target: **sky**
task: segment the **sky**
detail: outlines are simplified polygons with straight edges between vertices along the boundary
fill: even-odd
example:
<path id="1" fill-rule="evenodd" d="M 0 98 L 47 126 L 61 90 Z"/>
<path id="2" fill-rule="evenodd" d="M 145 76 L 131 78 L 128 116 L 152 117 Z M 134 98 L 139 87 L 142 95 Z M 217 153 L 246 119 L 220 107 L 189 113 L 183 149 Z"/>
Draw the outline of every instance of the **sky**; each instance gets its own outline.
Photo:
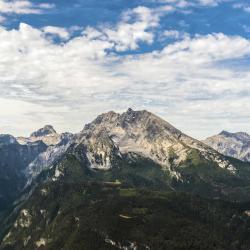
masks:
<path id="1" fill-rule="evenodd" d="M 0 133 L 12 134 L 16 136 L 27 135 L 46 124 L 51 124 L 60 132 L 66 131 L 77 132 L 83 128 L 84 124 L 89 122 L 101 113 L 112 110 L 123 113 L 130 107 L 136 110 L 146 109 L 160 116 L 185 133 L 199 139 L 227 130 L 231 132 L 243 131 L 250 133 L 250 0 L 195 0 L 191 1 L 175 0 L 43 0 L 30 1 L 26 0 L 14 1 L 0 0 Z"/>

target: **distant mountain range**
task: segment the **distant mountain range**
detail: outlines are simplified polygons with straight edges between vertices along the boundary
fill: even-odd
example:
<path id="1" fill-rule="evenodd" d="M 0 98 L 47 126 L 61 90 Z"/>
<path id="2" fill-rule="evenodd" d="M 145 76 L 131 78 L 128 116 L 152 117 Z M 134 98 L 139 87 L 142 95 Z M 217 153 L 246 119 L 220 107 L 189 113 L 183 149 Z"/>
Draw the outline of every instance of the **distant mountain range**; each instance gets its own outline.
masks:
<path id="1" fill-rule="evenodd" d="M 60 134 L 57 133 L 53 127 L 54 126 L 49 125 L 45 125 L 44 127 L 32 133 L 29 138 L 23 137 L 18 137 L 16 138 L 19 143 L 21 144 L 25 144 L 29 142 L 39 141 L 39 140 L 43 141 L 46 145 L 50 146 L 51 145 L 56 145 L 60 140 Z"/>
<path id="2" fill-rule="evenodd" d="M 227 156 L 233 157 L 239 159 L 243 161 L 250 162 L 250 135 L 244 132 L 232 133 L 226 131 L 222 131 L 220 134 L 210 137 L 203 141 L 203 142 L 216 150 L 221 153 Z"/>
<path id="3" fill-rule="evenodd" d="M 5 204 L 1 209 L 0 249 L 81 249 L 85 250 L 106 249 L 227 249 L 248 249 L 250 236 L 248 228 L 250 224 L 250 164 L 222 154 L 204 143 L 190 137 L 159 117 L 145 110 L 139 112 L 129 109 L 121 115 L 112 111 L 100 115 L 92 122 L 86 125 L 80 133 L 74 135 L 69 133 L 57 134 L 53 127 L 48 125 L 31 134 L 30 138 L 17 138 L 7 135 L 0 136 L 0 170 L 5 178 L 0 179 L 1 197 Z M 8 186 L 18 182 L 14 196 Z M 18 152 L 17 159 L 12 156 L 13 152 Z M 13 144 L 15 151 L 11 150 Z M 5 159 L 2 163 L 1 158 Z"/>
<path id="4" fill-rule="evenodd" d="M 40 173 L 42 169 L 53 163 L 60 155 L 66 151 L 68 142 L 74 135 L 67 133 L 61 134 L 57 134 L 53 127 L 48 125 L 31 134 L 31 136 L 27 138 L 21 137 L 16 138 L 10 135 L 0 135 L 0 219 L 2 215 L 2 211 L 7 209 L 15 199 L 17 199 L 25 187 L 31 182 L 33 177 Z"/>

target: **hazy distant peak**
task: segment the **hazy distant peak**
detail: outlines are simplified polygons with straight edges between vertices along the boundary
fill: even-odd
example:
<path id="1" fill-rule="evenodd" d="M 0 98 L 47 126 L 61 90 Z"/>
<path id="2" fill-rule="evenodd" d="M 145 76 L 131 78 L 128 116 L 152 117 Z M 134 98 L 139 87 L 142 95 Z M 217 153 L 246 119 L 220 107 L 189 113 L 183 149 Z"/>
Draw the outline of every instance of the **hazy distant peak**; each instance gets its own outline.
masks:
<path id="1" fill-rule="evenodd" d="M 53 127 L 52 125 L 45 125 L 44 127 L 36 131 L 31 134 L 31 137 L 40 137 L 50 135 L 55 134 L 57 133 Z"/>
<path id="2" fill-rule="evenodd" d="M 229 136 L 233 134 L 227 131 L 224 130 L 220 132 L 219 135 L 225 136 Z"/>
<path id="3" fill-rule="evenodd" d="M 7 134 L 1 134 L 0 137 L 0 144 L 12 144 L 17 143 L 16 138 L 11 135 Z"/>
<path id="4" fill-rule="evenodd" d="M 250 140 L 250 135 L 248 133 L 244 132 L 237 132 L 233 133 L 223 130 L 220 134 L 219 132 L 219 136 L 228 137 L 232 137 L 239 140 Z"/>
<path id="5" fill-rule="evenodd" d="M 213 148 L 219 152 L 225 155 L 232 157 L 237 158 L 244 161 L 250 161 L 250 136 L 248 133 L 244 132 L 239 132 L 233 133 L 223 130 L 222 132 L 217 135 L 212 136 L 203 141 L 205 143 Z"/>

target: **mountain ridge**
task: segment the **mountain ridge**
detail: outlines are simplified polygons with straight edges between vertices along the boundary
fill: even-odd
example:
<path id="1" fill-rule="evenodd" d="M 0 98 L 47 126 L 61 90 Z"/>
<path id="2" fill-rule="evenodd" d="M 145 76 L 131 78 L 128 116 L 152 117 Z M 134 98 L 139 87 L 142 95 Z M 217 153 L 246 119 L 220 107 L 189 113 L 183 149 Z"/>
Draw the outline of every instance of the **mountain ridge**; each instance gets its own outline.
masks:
<path id="1" fill-rule="evenodd" d="M 45 144 L 49 146 L 58 144 L 60 141 L 60 136 L 53 127 L 52 125 L 45 125 L 45 126 L 31 133 L 29 137 L 23 137 L 21 136 L 16 138 L 17 141 L 21 144 L 26 144 L 29 142 L 34 142 L 40 140 L 44 142 Z"/>
<path id="2" fill-rule="evenodd" d="M 22 194 L 21 199 L 17 200 L 11 214 L 3 221 L 0 235 L 3 239 L 0 245 L 0 249 L 35 249 L 54 249 L 56 245 L 66 249 L 71 249 L 86 234 L 90 236 L 83 240 L 85 245 L 82 249 L 136 249 L 159 249 L 158 241 L 167 246 L 170 242 L 165 240 L 168 231 L 167 224 L 175 223 L 170 219 L 173 214 L 177 219 L 180 215 L 182 219 L 179 225 L 185 225 L 185 230 L 179 233 L 176 228 L 174 234 L 186 240 L 185 246 L 195 246 L 195 249 L 234 249 L 235 244 L 245 246 L 249 244 L 247 231 L 250 196 L 250 165 L 239 160 L 224 156 L 204 143 L 190 137 L 159 117 L 145 110 L 139 111 L 129 109 L 121 114 L 112 111 L 100 115 L 90 123 L 85 125 L 82 131 L 74 135 L 66 134 L 61 144 L 48 146 L 47 150 L 39 155 L 34 164 L 30 164 L 31 178 Z M 148 228 L 143 227 L 144 223 L 148 223 L 148 227 L 154 227 L 155 223 L 152 219 L 152 210 L 155 219 L 168 223 L 156 228 L 156 232 L 150 232 L 150 242 L 140 237 L 140 232 L 148 232 Z M 220 231 L 219 240 L 214 234 L 211 239 L 217 247 L 209 248 L 209 240 L 202 246 L 204 237 L 215 224 L 214 232 Z M 235 225 L 247 236 L 241 242 L 237 243 L 238 234 L 232 233 Z M 118 235 L 114 233 L 122 225 L 130 230 L 130 234 Z M 189 213 L 175 209 L 179 206 L 188 207 Z M 178 206 L 172 207 L 175 199 L 179 200 Z M 142 231 L 137 231 L 135 226 L 139 223 Z M 192 209 L 197 209 L 198 216 L 192 214 Z M 176 242 L 171 242 L 173 249 L 184 249 L 175 247 Z M 107 223 L 106 216 L 116 223 Z M 90 237 L 97 238 L 98 242 L 86 239 Z M 186 238 L 186 233 L 190 231 L 194 234 Z M 210 220 L 203 214 L 205 210 L 209 215 Z M 214 225 L 209 222 L 212 217 L 214 222 L 218 220 Z M 156 217 L 160 208 L 161 217 Z M 202 228 L 198 226 L 206 221 Z M 64 225 L 62 218 L 67 218 Z M 197 234 L 200 238 L 196 243 Z M 142 201 L 136 205 L 136 200 Z M 229 225 L 222 228 L 222 224 Z M 168 220 L 163 220 L 167 216 Z M 198 233 L 202 232 L 203 236 Z"/>
<path id="3" fill-rule="evenodd" d="M 182 156 L 185 157 L 186 151 L 192 148 L 202 151 L 200 153 L 207 152 L 212 155 L 215 155 L 220 158 L 222 162 L 221 165 L 228 165 L 222 156 L 205 144 L 183 133 L 172 125 L 161 118 L 145 110 L 139 111 L 133 111 L 132 109 L 128 109 L 128 111 L 121 114 L 116 113 L 112 111 L 98 116 L 92 123 L 85 125 L 85 126 L 81 133 L 88 135 L 84 137 L 93 136 L 93 134 L 101 132 L 112 138 L 115 144 L 118 144 L 122 152 L 127 152 L 131 151 L 135 152 L 139 150 L 139 153 L 144 153 L 148 158 L 153 157 L 153 159 L 162 163 L 166 163 L 166 157 L 169 153 L 168 151 L 173 147 L 178 154 L 179 162 L 183 160 Z M 159 152 L 164 149 L 164 152 Z M 152 143 L 154 147 L 151 147 Z"/>
<path id="4" fill-rule="evenodd" d="M 94 178 L 96 172 L 103 171 L 110 172 L 110 174 L 101 174 L 102 176 L 109 175 L 120 176 L 124 181 L 126 176 L 121 176 L 119 171 L 123 172 L 122 165 L 135 161 L 150 161 L 157 166 L 156 169 L 151 169 L 156 175 L 163 174 L 167 174 L 172 181 L 168 185 L 170 189 L 176 189 L 183 190 L 187 189 L 200 195 L 207 195 L 210 191 L 209 198 L 219 196 L 228 199 L 248 199 L 248 195 L 244 191 L 244 187 L 247 187 L 250 178 L 248 165 L 234 159 L 229 158 L 219 153 L 210 147 L 203 143 L 186 135 L 167 122 L 155 115 L 147 111 L 134 111 L 129 108 L 126 112 L 119 114 L 112 111 L 100 115 L 92 122 L 85 125 L 83 130 L 75 136 L 68 146 L 66 151 L 59 157 L 59 164 L 52 168 L 50 172 L 51 179 L 57 180 L 64 176 L 64 172 L 71 166 L 68 162 L 60 164 L 60 158 L 64 159 L 63 155 L 72 155 L 81 166 L 86 173 Z M 238 198 L 234 190 L 236 190 L 230 182 L 238 184 Z M 165 186 L 163 178 L 159 185 Z M 125 171 L 132 171 L 130 168 Z"/>
<path id="5" fill-rule="evenodd" d="M 44 126 L 52 131 L 45 131 L 45 135 L 37 134 L 37 137 L 21 138 L 6 134 L 0 134 L 0 175 L 1 173 L 0 182 L 0 222 L 5 210 L 12 206 L 13 203 L 23 191 L 24 188 L 29 185 L 36 176 L 42 171 L 54 163 L 66 150 L 73 135 L 69 133 L 57 134 L 52 126 Z M 37 131 L 44 131 L 43 128 Z M 54 141 L 53 137 L 56 137 Z"/>
<path id="6" fill-rule="evenodd" d="M 250 160 L 250 136 L 249 134 L 245 132 L 240 132 L 232 133 L 225 131 L 223 131 L 217 135 L 209 137 L 203 141 L 205 143 L 219 152 L 225 155 L 239 159 L 243 161 L 249 162 Z"/>
<path id="7" fill-rule="evenodd" d="M 46 125 L 42 128 L 41 128 L 38 130 L 34 132 L 29 136 L 32 137 L 38 137 L 45 136 L 53 134 L 57 134 L 56 130 L 54 129 L 52 125 Z"/>

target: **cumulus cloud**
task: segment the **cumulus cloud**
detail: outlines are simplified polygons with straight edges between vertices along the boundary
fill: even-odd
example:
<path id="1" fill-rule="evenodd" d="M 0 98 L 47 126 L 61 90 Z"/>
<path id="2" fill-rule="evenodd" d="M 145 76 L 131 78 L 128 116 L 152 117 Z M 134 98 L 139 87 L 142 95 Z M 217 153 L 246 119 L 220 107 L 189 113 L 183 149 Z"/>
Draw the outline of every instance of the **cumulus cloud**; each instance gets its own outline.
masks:
<path id="1" fill-rule="evenodd" d="M 44 32 L 22 23 L 18 30 L 8 30 L 0 27 L 0 35 L 2 39 L 0 46 L 0 83 L 1 87 L 0 112 L 1 117 L 6 117 L 6 100 L 14 100 L 13 112 L 19 113 L 18 118 L 13 118 L 13 123 L 17 127 L 15 131 L 22 132 L 19 126 L 20 120 L 31 121 L 32 126 L 22 127 L 25 132 L 29 128 L 44 122 L 54 121 L 61 130 L 73 129 L 75 131 L 80 130 L 84 121 L 89 121 L 99 113 L 111 109 L 122 110 L 129 106 L 136 108 L 147 108 L 163 116 L 185 131 L 201 137 L 205 133 L 199 125 L 203 122 L 207 130 L 215 121 L 222 127 L 222 120 L 227 121 L 233 117 L 235 125 L 239 125 L 237 120 L 244 120 L 248 115 L 246 111 L 246 100 L 250 97 L 249 87 L 250 73 L 246 70 L 235 70 L 232 66 L 225 67 L 227 60 L 238 60 L 250 55 L 250 41 L 238 36 L 227 36 L 223 34 L 213 34 L 205 36 L 187 37 L 167 45 L 161 50 L 139 55 L 120 56 L 112 52 L 116 45 L 113 39 L 103 39 L 102 33 L 90 28 L 83 35 L 73 38 L 62 44 L 56 44 L 44 36 Z M 17 108 L 19 102 L 25 107 L 20 113 Z M 12 119 L 11 113 L 7 120 Z"/>
<path id="2" fill-rule="evenodd" d="M 230 36 L 220 33 L 191 37 L 187 34 L 174 30 L 165 31 L 164 35 L 176 39 L 167 44 L 161 49 L 141 54 L 128 53 L 121 55 L 120 51 L 136 50 L 142 42 L 147 43 L 153 42 L 156 28 L 160 25 L 160 10 L 139 7 L 124 13 L 120 21 L 115 26 L 87 27 L 80 36 L 70 37 L 73 30 L 81 30 L 80 26 L 67 29 L 51 26 L 38 29 L 26 24 L 21 23 L 19 28 L 10 30 L 0 26 L 0 84 L 1 88 L 0 99 L 0 113 L 1 123 L 0 132 L 12 132 L 19 135 L 30 131 L 46 123 L 52 123 L 61 131 L 69 130 L 78 131 L 83 127 L 83 123 L 88 122 L 100 113 L 112 109 L 121 111 L 130 106 L 136 109 L 148 109 L 162 116 L 184 131 L 196 137 L 203 137 L 223 129 L 238 130 L 248 130 L 249 118 L 250 74 L 248 65 L 241 69 L 234 67 L 233 63 L 250 56 L 250 41 L 240 36 Z M 61 37 L 63 43 L 56 43 L 45 35 L 49 33 Z M 170 7 L 167 11 L 174 11 Z"/>
<path id="3" fill-rule="evenodd" d="M 159 3 L 166 4 L 170 4 L 168 5 L 174 6 L 178 8 L 196 7 L 201 6 L 216 6 L 223 2 L 227 2 L 231 0 L 195 0 L 191 1 L 183 0 L 156 0 Z"/>
<path id="4" fill-rule="evenodd" d="M 164 40 L 164 38 L 176 39 L 176 40 L 180 39 L 189 38 L 189 34 L 185 32 L 181 32 L 177 30 L 166 30 L 162 32 L 160 36 L 160 40 Z"/>
<path id="5" fill-rule="evenodd" d="M 118 51 L 133 50 L 137 49 L 139 47 L 139 43 L 143 42 L 149 44 L 151 44 L 154 40 L 154 34 L 153 29 L 159 25 L 159 13 L 157 13 L 153 10 L 142 6 L 127 11 L 123 13 L 121 20 L 115 27 L 109 27 L 108 25 L 104 25 L 98 29 L 89 28 L 84 33 L 89 37 L 94 35 L 94 38 L 99 37 L 99 39 L 106 40 L 114 44 L 114 49 Z"/>
<path id="6" fill-rule="evenodd" d="M 233 8 L 237 9 L 241 9 L 245 11 L 246 12 L 250 13 L 250 4 L 246 3 L 235 3 L 234 5 L 233 3 Z"/>
<path id="7" fill-rule="evenodd" d="M 43 27 L 42 30 L 45 34 L 49 34 L 55 36 L 57 36 L 64 40 L 66 40 L 70 38 L 70 33 L 68 29 L 60 27 L 52 26 L 45 26 L 47 27 Z"/>
<path id="8" fill-rule="evenodd" d="M 54 4 L 44 3 L 38 4 L 34 4 L 30 1 L 26 0 L 13 0 L 15 1 L 0 0 L 0 13 L 11 14 L 41 14 L 45 8 L 46 9 L 54 8 Z"/>
<path id="9" fill-rule="evenodd" d="M 217 0 L 198 0 L 198 3 L 204 6 L 216 6 L 221 2 L 223 1 Z"/>

